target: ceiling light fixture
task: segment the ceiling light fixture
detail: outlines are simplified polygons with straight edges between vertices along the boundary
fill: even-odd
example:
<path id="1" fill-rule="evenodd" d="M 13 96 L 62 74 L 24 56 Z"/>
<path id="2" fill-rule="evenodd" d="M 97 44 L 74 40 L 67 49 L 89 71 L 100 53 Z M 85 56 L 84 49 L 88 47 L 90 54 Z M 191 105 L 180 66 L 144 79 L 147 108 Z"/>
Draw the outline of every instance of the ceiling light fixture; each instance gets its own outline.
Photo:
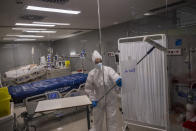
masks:
<path id="1" fill-rule="evenodd" d="M 13 41 L 35 41 L 37 39 L 16 39 Z"/>
<path id="2" fill-rule="evenodd" d="M 61 13 L 70 14 L 78 14 L 82 11 L 67 10 L 61 9 L 49 8 L 34 6 L 27 6 L 27 8 L 25 9 L 32 10 L 40 11 L 49 12 Z"/>
<path id="3" fill-rule="evenodd" d="M 71 51 L 70 54 L 70 56 L 72 56 L 76 55 L 76 52 L 75 51 Z"/>
<path id="4" fill-rule="evenodd" d="M 149 12 L 144 13 L 145 16 L 150 16 L 154 14 L 150 12 Z"/>
<path id="5" fill-rule="evenodd" d="M 42 31 L 46 30 L 48 29 L 44 29 L 32 28 L 12 28 L 12 30 L 23 30 L 21 31 L 29 30 Z"/>
<path id="6" fill-rule="evenodd" d="M 27 30 L 23 32 L 34 33 L 56 33 L 56 31 L 45 31 L 33 30 Z"/>
<path id="7" fill-rule="evenodd" d="M 5 35 L 8 36 L 15 37 L 19 37 L 22 38 L 20 37 L 29 38 L 43 38 L 44 36 L 31 35 Z"/>
<path id="8" fill-rule="evenodd" d="M 70 25 L 70 23 L 59 23 L 47 22 L 32 22 L 35 24 L 45 24 L 58 25 Z"/>
<path id="9" fill-rule="evenodd" d="M 46 24 L 48 25 L 40 24 L 35 24 L 21 23 L 17 23 L 14 25 L 19 26 L 30 26 L 43 27 L 54 27 L 56 25 L 52 25 Z"/>
<path id="10" fill-rule="evenodd" d="M 2 39 L 4 40 L 15 40 L 17 38 L 9 38 L 5 37 L 5 38 Z"/>

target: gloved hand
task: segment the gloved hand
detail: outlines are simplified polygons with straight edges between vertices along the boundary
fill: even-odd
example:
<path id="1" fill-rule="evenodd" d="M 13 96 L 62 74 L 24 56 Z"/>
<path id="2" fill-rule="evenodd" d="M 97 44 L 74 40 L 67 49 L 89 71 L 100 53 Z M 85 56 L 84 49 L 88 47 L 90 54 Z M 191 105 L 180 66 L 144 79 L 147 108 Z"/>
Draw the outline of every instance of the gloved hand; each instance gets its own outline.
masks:
<path id="1" fill-rule="evenodd" d="M 99 101 L 92 101 L 92 106 L 93 108 L 97 106 L 97 102 Z"/>
<path id="2" fill-rule="evenodd" d="M 116 81 L 116 85 L 120 87 L 122 87 L 122 79 L 120 78 L 119 77 Z"/>

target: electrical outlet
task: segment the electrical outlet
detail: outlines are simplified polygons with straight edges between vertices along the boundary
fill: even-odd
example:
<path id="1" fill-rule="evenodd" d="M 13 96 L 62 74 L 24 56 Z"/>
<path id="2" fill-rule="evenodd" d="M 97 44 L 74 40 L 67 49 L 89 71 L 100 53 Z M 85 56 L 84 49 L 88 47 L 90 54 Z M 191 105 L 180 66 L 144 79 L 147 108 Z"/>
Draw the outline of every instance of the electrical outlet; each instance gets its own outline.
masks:
<path id="1" fill-rule="evenodd" d="M 168 55 L 173 56 L 177 56 L 182 55 L 182 50 L 180 49 L 168 49 Z"/>
<path id="2" fill-rule="evenodd" d="M 110 56 L 114 57 L 115 55 L 115 53 L 113 52 L 108 52 L 108 56 Z"/>

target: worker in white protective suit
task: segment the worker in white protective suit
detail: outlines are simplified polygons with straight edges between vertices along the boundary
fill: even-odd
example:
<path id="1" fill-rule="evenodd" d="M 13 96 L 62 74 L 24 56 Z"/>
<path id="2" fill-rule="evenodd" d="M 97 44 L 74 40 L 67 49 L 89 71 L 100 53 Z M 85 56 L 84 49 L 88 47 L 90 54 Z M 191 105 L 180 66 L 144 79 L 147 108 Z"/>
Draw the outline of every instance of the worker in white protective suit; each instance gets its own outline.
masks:
<path id="1" fill-rule="evenodd" d="M 92 59 L 95 64 L 96 67 L 92 70 L 89 72 L 87 80 L 85 86 L 85 91 L 89 96 L 92 102 L 94 118 L 94 127 L 93 131 L 103 131 L 103 129 L 104 113 L 106 108 L 106 126 L 108 130 L 109 131 L 117 131 L 118 125 L 117 114 L 118 106 L 117 108 L 118 98 L 115 90 L 118 90 L 122 85 L 121 78 L 111 67 L 103 66 L 102 63 L 102 57 L 99 53 L 99 52 L 95 50 L 92 55 Z M 106 97 L 106 104 L 103 98 L 98 104 L 98 101 L 97 101 L 100 97 L 104 95 L 104 93 L 115 85 L 116 84 L 117 85 Z M 104 75 L 104 83 L 103 80 L 103 73 Z"/>

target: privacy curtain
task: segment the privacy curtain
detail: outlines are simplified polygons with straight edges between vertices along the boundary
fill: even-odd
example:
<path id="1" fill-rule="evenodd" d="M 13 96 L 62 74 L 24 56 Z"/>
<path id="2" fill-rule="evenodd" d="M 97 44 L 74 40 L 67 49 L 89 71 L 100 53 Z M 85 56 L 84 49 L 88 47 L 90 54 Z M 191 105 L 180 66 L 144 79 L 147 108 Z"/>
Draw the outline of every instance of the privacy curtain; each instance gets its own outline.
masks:
<path id="1" fill-rule="evenodd" d="M 149 43 L 141 41 L 135 41 L 137 42 L 132 42 L 120 43 L 119 46 L 120 56 L 119 54 L 120 62 L 120 71 L 122 78 L 123 85 L 122 90 L 122 104 L 124 119 L 127 121 L 134 121 L 138 122 L 152 125 L 160 127 L 165 127 L 167 122 L 167 98 L 166 91 L 167 93 L 166 65 L 165 52 L 155 49 L 139 64 L 137 66 L 136 64 L 146 53 L 152 46 Z M 154 41 L 158 42 L 162 46 L 166 47 L 166 39 L 160 39 Z"/>

